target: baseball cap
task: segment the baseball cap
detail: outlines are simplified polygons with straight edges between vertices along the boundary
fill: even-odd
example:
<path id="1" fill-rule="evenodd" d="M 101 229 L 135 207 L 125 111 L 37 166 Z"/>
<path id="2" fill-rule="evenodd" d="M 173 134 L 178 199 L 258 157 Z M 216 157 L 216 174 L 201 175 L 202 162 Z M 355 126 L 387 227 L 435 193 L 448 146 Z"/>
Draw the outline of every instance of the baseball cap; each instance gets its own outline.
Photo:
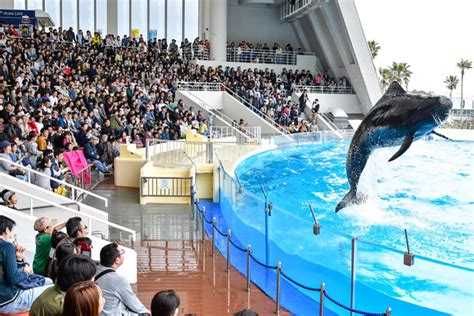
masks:
<path id="1" fill-rule="evenodd" d="M 11 146 L 10 142 L 8 141 L 4 141 L 0 142 L 0 149 L 5 149 L 7 147 Z"/>
<path id="2" fill-rule="evenodd" d="M 49 227 L 54 226 L 57 222 L 57 220 L 44 217 L 41 217 L 37 219 L 34 224 L 34 230 L 40 232 L 42 232 Z"/>

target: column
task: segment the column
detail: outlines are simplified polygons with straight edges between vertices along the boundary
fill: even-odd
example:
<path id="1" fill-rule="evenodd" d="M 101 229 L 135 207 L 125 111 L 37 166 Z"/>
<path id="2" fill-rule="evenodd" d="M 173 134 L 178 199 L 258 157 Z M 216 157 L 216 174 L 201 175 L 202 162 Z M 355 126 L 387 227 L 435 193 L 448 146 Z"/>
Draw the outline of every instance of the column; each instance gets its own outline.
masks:
<path id="1" fill-rule="evenodd" d="M 14 9 L 14 0 L 0 0 L 0 9 Z"/>
<path id="2" fill-rule="evenodd" d="M 224 61 L 226 60 L 227 30 L 227 0 L 208 0 L 210 3 L 210 8 L 209 13 L 210 23 L 209 42 L 210 40 L 211 49 L 210 54 L 211 60 Z"/>
<path id="3" fill-rule="evenodd" d="M 107 0 L 107 33 L 110 34 L 118 35 L 118 0 Z"/>

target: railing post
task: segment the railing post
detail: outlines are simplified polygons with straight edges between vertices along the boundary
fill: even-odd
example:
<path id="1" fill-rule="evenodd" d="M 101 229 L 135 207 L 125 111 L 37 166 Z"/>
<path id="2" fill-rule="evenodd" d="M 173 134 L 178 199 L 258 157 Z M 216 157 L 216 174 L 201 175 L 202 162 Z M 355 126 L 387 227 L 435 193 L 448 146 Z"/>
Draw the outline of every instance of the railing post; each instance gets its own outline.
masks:
<path id="1" fill-rule="evenodd" d="M 251 268 L 250 262 L 251 246 L 252 245 L 248 244 L 247 251 L 247 286 L 246 288 L 249 293 L 250 291 L 251 287 L 250 266 Z"/>
<path id="2" fill-rule="evenodd" d="M 325 283 L 323 282 L 320 287 L 320 301 L 319 312 L 319 316 L 323 316 L 324 314 L 324 299 Z"/>
<path id="3" fill-rule="evenodd" d="M 351 296 L 350 305 L 351 309 L 355 309 L 355 291 L 356 271 L 356 264 L 357 244 L 357 238 L 353 237 L 352 240 L 352 246 L 351 267 Z M 351 316 L 353 315 L 353 312 L 349 312 Z"/>
<path id="4" fill-rule="evenodd" d="M 276 314 L 279 315 L 280 315 L 280 287 L 281 269 L 281 262 L 278 262 L 277 267 L 277 271 L 276 290 Z"/>
<path id="5" fill-rule="evenodd" d="M 212 255 L 214 258 L 215 254 L 215 231 L 216 217 L 213 217 L 212 220 Z"/>
<path id="6" fill-rule="evenodd" d="M 93 233 L 92 232 L 92 221 L 90 217 L 88 219 L 88 226 L 89 234 Z"/>
<path id="7" fill-rule="evenodd" d="M 149 144 L 150 140 L 145 140 L 145 146 L 146 160 L 148 161 L 150 159 L 149 154 Z"/>
<path id="8" fill-rule="evenodd" d="M 391 309 L 389 306 L 386 311 L 386 316 L 391 316 Z"/>
<path id="9" fill-rule="evenodd" d="M 199 198 L 196 198 L 196 204 L 195 202 L 196 208 L 195 213 L 196 211 L 195 222 L 195 231 L 197 232 L 199 228 Z"/>
<path id="10" fill-rule="evenodd" d="M 28 167 L 27 172 L 28 183 L 31 183 L 31 172 L 29 168 Z"/>
<path id="11" fill-rule="evenodd" d="M 74 200 L 75 200 L 75 191 L 74 187 L 71 187 L 71 199 Z"/>
<path id="12" fill-rule="evenodd" d="M 201 234 L 202 240 L 201 238 L 202 242 L 203 244 L 205 240 L 205 230 L 204 221 L 205 213 L 205 209 L 204 205 L 202 209 L 201 224 L 201 230 L 202 230 Z"/>
<path id="13" fill-rule="evenodd" d="M 33 216 L 33 199 L 34 198 L 30 197 L 30 216 Z"/>
<path id="14" fill-rule="evenodd" d="M 227 272 L 230 272 L 230 245 L 231 231 L 232 230 L 228 229 L 227 234 Z"/>

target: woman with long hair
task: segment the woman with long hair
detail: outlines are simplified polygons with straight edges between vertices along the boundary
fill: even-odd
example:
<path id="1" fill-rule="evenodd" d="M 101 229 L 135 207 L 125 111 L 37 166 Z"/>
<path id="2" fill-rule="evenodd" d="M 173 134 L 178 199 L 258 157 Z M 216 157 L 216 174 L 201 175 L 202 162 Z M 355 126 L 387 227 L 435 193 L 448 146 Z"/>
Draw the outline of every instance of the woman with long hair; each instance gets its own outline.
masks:
<path id="1" fill-rule="evenodd" d="M 105 301 L 101 290 L 93 281 L 85 281 L 74 284 L 67 292 L 64 300 L 63 311 L 63 316 L 98 316 L 104 307 Z"/>
<path id="2" fill-rule="evenodd" d="M 43 157 L 37 166 L 37 171 L 38 171 L 45 175 L 45 176 L 36 175 L 34 181 L 36 185 L 41 187 L 50 191 L 52 191 L 51 184 L 51 180 L 48 178 L 52 176 L 51 168 L 52 164 L 50 158 L 48 157 Z"/>

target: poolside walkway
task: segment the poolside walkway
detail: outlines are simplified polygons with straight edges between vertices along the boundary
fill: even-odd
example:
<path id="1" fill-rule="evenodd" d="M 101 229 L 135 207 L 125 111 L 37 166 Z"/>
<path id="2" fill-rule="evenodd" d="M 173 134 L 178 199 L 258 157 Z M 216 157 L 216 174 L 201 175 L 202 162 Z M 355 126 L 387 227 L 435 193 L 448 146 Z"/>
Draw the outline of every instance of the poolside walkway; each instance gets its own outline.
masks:
<path id="1" fill-rule="evenodd" d="M 109 220 L 116 223 L 136 230 L 139 242 L 135 243 L 134 247 L 138 255 L 138 282 L 135 288 L 139 297 L 145 305 L 149 306 L 153 295 L 160 290 L 174 289 L 181 297 L 180 315 L 190 314 L 201 315 L 229 315 L 246 308 L 250 308 L 261 315 L 270 315 L 275 314 L 275 302 L 253 284 L 250 292 L 245 291 L 246 279 L 232 267 L 230 274 L 226 272 L 226 261 L 218 252 L 214 260 L 211 254 L 211 245 L 208 240 L 204 243 L 200 242 L 194 228 L 194 224 L 190 217 L 191 211 L 190 206 L 182 205 L 153 205 L 141 206 L 138 202 L 138 189 L 128 188 L 116 188 L 113 184 L 113 179 L 107 179 L 95 188 L 94 192 L 109 199 L 109 206 L 105 211 L 109 212 Z M 85 203 L 104 209 L 100 202 L 88 197 Z M 280 309 L 280 315 L 291 315 L 284 310 Z"/>

